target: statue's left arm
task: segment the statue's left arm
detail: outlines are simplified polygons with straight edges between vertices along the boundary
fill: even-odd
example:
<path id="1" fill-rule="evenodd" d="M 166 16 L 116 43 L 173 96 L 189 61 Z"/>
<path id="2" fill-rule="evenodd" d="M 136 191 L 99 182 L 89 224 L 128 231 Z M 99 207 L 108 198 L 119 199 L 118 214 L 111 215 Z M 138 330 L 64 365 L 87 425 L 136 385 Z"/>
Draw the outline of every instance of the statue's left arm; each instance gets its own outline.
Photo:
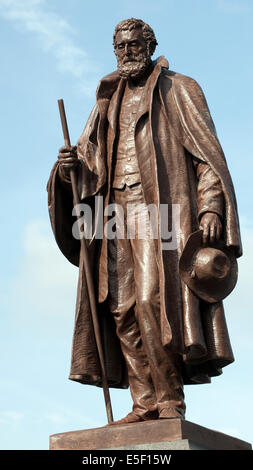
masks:
<path id="1" fill-rule="evenodd" d="M 224 196 L 220 180 L 208 164 L 193 158 L 193 165 L 195 169 L 197 181 L 197 195 L 198 215 L 200 227 L 203 231 L 203 240 L 204 244 L 209 241 L 212 243 L 220 238 L 222 233 L 222 225 L 224 206 Z"/>
<path id="2" fill-rule="evenodd" d="M 197 194 L 199 215 L 203 213 L 202 219 L 206 214 L 203 212 L 216 214 L 210 218 L 217 218 L 223 225 L 223 232 L 225 241 L 228 246 L 233 246 L 238 257 L 242 254 L 242 250 L 236 199 L 232 181 L 224 154 L 217 136 L 215 128 L 204 94 L 202 90 L 195 80 L 184 76 L 180 76 L 173 80 L 172 89 L 172 97 L 177 118 L 176 130 L 183 145 L 190 155 L 198 161 L 196 167 L 198 182 Z M 203 223 L 201 218 L 200 225 Z"/>

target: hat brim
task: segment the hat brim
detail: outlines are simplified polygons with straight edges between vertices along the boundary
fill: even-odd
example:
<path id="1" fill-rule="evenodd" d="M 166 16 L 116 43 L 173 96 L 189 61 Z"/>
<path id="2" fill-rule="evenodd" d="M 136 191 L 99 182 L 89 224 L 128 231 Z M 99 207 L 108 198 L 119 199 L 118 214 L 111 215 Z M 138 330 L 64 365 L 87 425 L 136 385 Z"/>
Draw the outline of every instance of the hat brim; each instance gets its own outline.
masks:
<path id="1" fill-rule="evenodd" d="M 209 303 L 215 303 L 224 299 L 232 292 L 236 284 L 238 276 L 238 267 L 236 258 L 232 251 L 226 246 L 224 242 L 220 240 L 209 246 L 223 251 L 229 258 L 231 264 L 229 272 L 225 279 L 216 280 L 201 280 L 191 276 L 192 272 L 194 259 L 199 249 L 203 247 L 202 240 L 203 230 L 198 230 L 189 236 L 179 261 L 179 270 L 181 278 L 185 283 L 194 293 L 198 297 Z"/>

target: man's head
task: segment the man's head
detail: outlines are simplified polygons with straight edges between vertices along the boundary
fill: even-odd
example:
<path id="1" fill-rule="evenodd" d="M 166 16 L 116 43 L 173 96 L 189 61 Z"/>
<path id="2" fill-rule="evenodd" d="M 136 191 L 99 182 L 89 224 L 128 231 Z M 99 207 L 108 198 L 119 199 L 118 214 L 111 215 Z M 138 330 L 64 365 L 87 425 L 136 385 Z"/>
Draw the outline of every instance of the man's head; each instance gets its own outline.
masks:
<path id="1" fill-rule="evenodd" d="M 125 20 L 121 22 L 116 26 L 113 39 L 114 49 L 117 58 L 119 74 L 124 78 L 137 78 L 143 75 L 151 63 L 151 57 L 155 50 L 157 43 L 153 30 L 149 25 L 138 19 L 130 18 L 132 19 Z"/>

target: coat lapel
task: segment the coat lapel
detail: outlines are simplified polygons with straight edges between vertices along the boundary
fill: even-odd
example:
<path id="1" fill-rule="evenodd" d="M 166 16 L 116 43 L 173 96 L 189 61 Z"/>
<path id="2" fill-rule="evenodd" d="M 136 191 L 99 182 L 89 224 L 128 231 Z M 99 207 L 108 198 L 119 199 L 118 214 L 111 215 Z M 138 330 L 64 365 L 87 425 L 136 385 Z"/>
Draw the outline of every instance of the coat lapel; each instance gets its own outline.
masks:
<path id="1" fill-rule="evenodd" d="M 117 117 L 121 99 L 125 86 L 126 81 L 120 78 L 118 71 L 115 71 L 100 81 L 97 91 L 97 102 L 101 117 L 105 117 L 105 113 L 107 112 L 107 117 L 111 127 L 116 134 L 117 121 Z M 144 94 L 149 98 L 146 100 L 141 100 L 141 102 L 136 117 L 136 125 L 140 118 L 149 111 L 154 88 L 161 71 L 161 66 L 164 66 L 163 58 L 158 58 L 154 63 L 155 66 L 153 71 L 144 86 Z"/>
<path id="2" fill-rule="evenodd" d="M 142 116 L 149 112 L 150 110 L 153 94 L 154 89 L 157 82 L 157 80 L 161 72 L 161 67 L 157 64 L 147 80 L 143 88 L 143 96 L 146 99 L 142 99 L 139 106 L 136 116 L 136 121 L 135 123 L 137 127 L 137 125 Z"/>
<path id="3" fill-rule="evenodd" d="M 122 79 L 120 79 L 118 86 L 111 99 L 110 104 L 108 110 L 107 117 L 110 125 L 113 131 L 115 137 L 117 127 L 117 123 L 118 113 L 120 106 L 120 104 L 125 87 L 126 81 Z"/>

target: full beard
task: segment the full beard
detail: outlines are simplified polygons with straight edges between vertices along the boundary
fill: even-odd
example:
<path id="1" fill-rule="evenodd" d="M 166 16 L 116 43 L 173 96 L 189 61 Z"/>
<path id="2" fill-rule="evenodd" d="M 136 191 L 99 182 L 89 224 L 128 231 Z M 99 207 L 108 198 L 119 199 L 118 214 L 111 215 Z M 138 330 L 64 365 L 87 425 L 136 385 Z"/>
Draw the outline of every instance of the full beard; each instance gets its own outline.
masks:
<path id="1" fill-rule="evenodd" d="M 126 58 L 118 58 L 118 69 L 120 77 L 126 79 L 130 79 L 128 78 L 134 79 L 139 78 L 144 75 L 146 71 L 151 63 L 150 55 L 145 52 L 146 53 L 141 53 L 134 57 L 134 60 L 128 60 L 128 62 Z"/>

